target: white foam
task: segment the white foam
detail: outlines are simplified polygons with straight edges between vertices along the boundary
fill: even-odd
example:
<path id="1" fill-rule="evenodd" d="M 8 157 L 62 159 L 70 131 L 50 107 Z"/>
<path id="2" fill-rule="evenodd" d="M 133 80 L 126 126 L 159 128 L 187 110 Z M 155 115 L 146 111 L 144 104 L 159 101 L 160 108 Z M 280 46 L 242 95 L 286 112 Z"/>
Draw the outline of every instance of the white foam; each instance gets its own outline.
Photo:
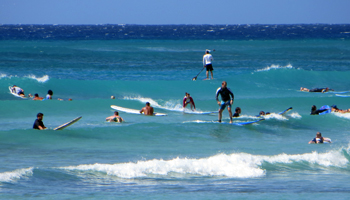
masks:
<path id="1" fill-rule="evenodd" d="M 32 79 L 34 79 L 38 81 L 39 82 L 43 83 L 49 80 L 49 76 L 47 75 L 42 76 L 44 77 L 37 77 L 34 75 L 29 75 L 24 77 Z"/>
<path id="2" fill-rule="evenodd" d="M 33 168 L 26 168 L 24 169 L 18 169 L 10 172 L 6 172 L 0 173 L 0 182 L 12 182 L 17 180 L 23 177 L 24 176 L 32 175 L 33 173 Z"/>
<path id="3" fill-rule="evenodd" d="M 301 119 L 302 117 L 299 113 L 295 112 L 288 115 L 289 116 L 296 119 Z"/>
<path id="4" fill-rule="evenodd" d="M 350 113 L 338 113 L 332 112 L 332 114 L 336 115 L 338 117 L 343 118 L 350 119 Z"/>
<path id="5" fill-rule="evenodd" d="M 325 153 L 319 153 L 315 152 L 295 155 L 282 154 L 270 156 L 260 155 L 254 155 L 246 153 L 220 154 L 206 158 L 201 158 L 197 159 L 191 158 L 175 158 L 171 160 L 153 159 L 153 160 L 124 163 L 114 164 L 89 164 L 76 166 L 62 167 L 63 169 L 68 170 L 93 171 L 105 173 L 108 175 L 116 176 L 122 178 L 126 178 L 149 177 L 153 175 L 170 176 L 175 176 L 174 173 L 178 175 L 179 177 L 188 175 L 195 176 L 221 176 L 231 178 L 252 178 L 265 176 L 267 170 L 260 168 L 265 161 L 272 164 L 278 163 L 289 164 L 296 162 L 308 163 L 314 165 L 318 165 L 326 167 L 347 167 L 348 161 L 340 151 L 332 151 Z"/>
<path id="6" fill-rule="evenodd" d="M 285 66 L 275 65 L 273 63 L 273 65 L 265 67 L 266 68 L 256 70 L 256 72 L 267 71 L 274 69 L 276 70 L 277 69 L 291 69 L 294 67 L 290 64 L 289 64 Z"/>

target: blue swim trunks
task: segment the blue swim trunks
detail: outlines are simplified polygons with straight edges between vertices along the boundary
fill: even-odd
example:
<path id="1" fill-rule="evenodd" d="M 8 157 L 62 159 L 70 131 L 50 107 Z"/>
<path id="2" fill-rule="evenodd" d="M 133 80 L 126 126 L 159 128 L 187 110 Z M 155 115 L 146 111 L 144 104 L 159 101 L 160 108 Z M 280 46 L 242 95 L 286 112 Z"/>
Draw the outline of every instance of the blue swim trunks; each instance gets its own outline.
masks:
<path id="1" fill-rule="evenodd" d="M 221 101 L 221 104 L 220 109 L 223 110 L 224 110 L 227 105 L 229 108 L 231 108 L 231 104 L 230 101 L 225 101 L 227 102 Z"/>

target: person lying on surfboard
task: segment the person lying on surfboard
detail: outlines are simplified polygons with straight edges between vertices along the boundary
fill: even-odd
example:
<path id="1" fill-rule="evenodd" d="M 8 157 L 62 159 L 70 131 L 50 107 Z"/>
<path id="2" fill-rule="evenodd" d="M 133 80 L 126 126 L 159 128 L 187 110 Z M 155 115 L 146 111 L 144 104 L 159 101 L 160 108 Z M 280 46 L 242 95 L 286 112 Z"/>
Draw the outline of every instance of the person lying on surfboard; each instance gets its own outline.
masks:
<path id="1" fill-rule="evenodd" d="M 331 140 L 329 138 L 325 138 L 321 136 L 323 135 L 319 132 L 318 133 L 317 131 L 316 136 L 313 140 L 309 141 L 309 144 L 316 143 L 316 144 L 321 143 L 322 143 L 326 142 L 331 143 Z"/>
<path id="2" fill-rule="evenodd" d="M 37 115 L 37 119 L 35 121 L 33 125 L 33 129 L 36 129 L 43 130 L 47 128 L 44 126 L 42 119 L 43 121 L 43 115 L 44 117 L 43 113 L 38 113 Z"/>
<path id="3" fill-rule="evenodd" d="M 12 88 L 12 93 L 14 93 L 20 96 L 25 97 L 24 90 L 21 88 L 15 85 L 13 85 Z"/>
<path id="4" fill-rule="evenodd" d="M 146 106 L 141 109 L 140 112 L 141 114 L 144 113 L 144 115 L 153 115 L 154 114 L 154 110 L 153 107 L 151 107 L 149 102 L 146 102 Z"/>
<path id="5" fill-rule="evenodd" d="M 119 123 L 124 121 L 125 120 L 121 117 L 119 115 L 118 111 L 115 111 L 113 116 L 108 117 L 107 116 L 106 121 L 111 122 L 119 122 Z"/>
<path id="6" fill-rule="evenodd" d="M 191 109 L 193 112 L 196 108 L 195 109 L 195 104 L 192 97 L 191 97 L 189 93 L 187 93 L 186 91 L 185 96 L 183 99 L 183 106 L 184 110 L 185 108 L 189 103 L 191 105 Z"/>
<path id="7" fill-rule="evenodd" d="M 337 106 L 336 105 L 332 105 L 331 108 L 332 112 L 346 113 L 350 113 L 350 109 L 344 110 L 337 108 Z"/>
<path id="8" fill-rule="evenodd" d="M 313 92 L 323 92 L 321 93 L 327 92 L 331 90 L 331 91 L 335 91 L 332 89 L 327 88 L 329 87 L 325 88 L 318 88 L 310 89 L 301 87 L 300 90 L 300 91 Z"/>
<path id="9" fill-rule="evenodd" d="M 311 107 L 311 111 L 310 115 L 319 115 L 319 114 L 324 112 L 330 109 L 327 108 L 323 109 L 322 108 L 320 109 L 316 109 L 318 108 L 314 105 Z"/>

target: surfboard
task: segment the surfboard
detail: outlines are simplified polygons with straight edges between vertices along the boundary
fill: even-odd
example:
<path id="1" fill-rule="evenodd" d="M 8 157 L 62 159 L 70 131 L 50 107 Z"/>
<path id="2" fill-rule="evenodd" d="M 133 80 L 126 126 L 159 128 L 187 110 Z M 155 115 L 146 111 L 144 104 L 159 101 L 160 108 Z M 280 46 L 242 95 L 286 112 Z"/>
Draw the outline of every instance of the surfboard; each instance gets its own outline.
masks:
<path id="1" fill-rule="evenodd" d="M 335 94 L 336 96 L 341 97 L 350 97 L 350 95 L 347 95 Z"/>
<path id="2" fill-rule="evenodd" d="M 12 92 L 12 88 L 14 87 L 10 86 L 9 87 L 10 93 L 13 95 L 22 99 L 29 99 L 27 97 L 21 96 L 14 92 Z"/>
<path id="3" fill-rule="evenodd" d="M 233 125 L 240 126 L 252 124 L 265 120 L 264 118 L 260 118 L 260 119 L 252 121 L 242 122 L 235 122 L 231 123 L 227 122 L 209 121 L 204 121 L 200 120 L 190 121 L 188 122 L 203 123 L 209 123 L 224 124 Z"/>
<path id="4" fill-rule="evenodd" d="M 119 111 L 128 113 L 133 114 L 141 114 L 139 110 L 128 108 L 126 108 L 114 105 L 111 105 L 111 108 Z M 167 114 L 163 113 L 154 113 L 154 116 L 167 116 Z"/>
<path id="5" fill-rule="evenodd" d="M 206 112 L 198 111 L 183 111 L 183 113 L 188 114 L 193 114 L 204 115 L 218 113 L 218 111 L 210 111 Z"/>
<path id="6" fill-rule="evenodd" d="M 319 115 L 323 115 L 326 114 L 331 113 L 331 107 L 327 106 L 329 105 L 326 105 L 322 106 L 319 110 L 327 109 L 321 113 L 319 113 Z"/>
<path id="7" fill-rule="evenodd" d="M 277 114 L 282 115 L 293 109 L 292 107 L 289 108 Z"/>
<path id="8" fill-rule="evenodd" d="M 78 117 L 72 120 L 57 127 L 52 130 L 62 130 L 71 125 L 75 123 L 81 119 L 83 117 L 81 116 L 79 117 Z"/>

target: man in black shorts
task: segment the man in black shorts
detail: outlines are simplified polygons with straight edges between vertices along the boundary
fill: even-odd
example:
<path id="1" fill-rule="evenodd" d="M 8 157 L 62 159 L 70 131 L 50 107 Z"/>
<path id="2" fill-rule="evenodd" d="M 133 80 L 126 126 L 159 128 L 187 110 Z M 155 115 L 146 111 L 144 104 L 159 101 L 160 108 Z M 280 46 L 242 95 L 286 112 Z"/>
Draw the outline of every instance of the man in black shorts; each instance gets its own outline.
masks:
<path id="1" fill-rule="evenodd" d="M 38 113 L 37 115 L 37 119 L 35 121 L 33 125 L 33 129 L 37 129 L 41 130 L 46 129 L 46 128 L 43 123 L 42 121 L 43 117 L 43 113 Z"/>
<path id="2" fill-rule="evenodd" d="M 207 78 L 205 79 L 209 79 L 209 70 L 211 73 L 211 79 L 213 79 L 213 68 L 212 63 L 213 59 L 212 55 L 211 55 L 209 50 L 207 50 L 206 49 L 205 54 L 203 57 L 203 66 L 206 67 L 206 76 Z"/>

